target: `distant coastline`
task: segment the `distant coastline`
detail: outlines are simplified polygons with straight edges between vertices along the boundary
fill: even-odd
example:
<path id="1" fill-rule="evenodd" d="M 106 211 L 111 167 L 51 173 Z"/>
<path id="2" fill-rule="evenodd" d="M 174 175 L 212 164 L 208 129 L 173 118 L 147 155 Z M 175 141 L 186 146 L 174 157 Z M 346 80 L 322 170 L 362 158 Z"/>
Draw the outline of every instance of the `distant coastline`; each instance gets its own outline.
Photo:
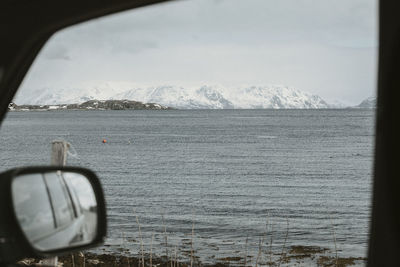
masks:
<path id="1" fill-rule="evenodd" d="M 10 103 L 8 107 L 8 111 L 41 111 L 64 110 L 169 110 L 173 108 L 154 103 L 143 103 L 138 101 L 124 100 L 92 100 L 77 104 L 68 104 L 46 105 L 17 105 L 14 103 Z"/>
<path id="2" fill-rule="evenodd" d="M 144 103 L 139 101 L 129 100 L 124 99 L 122 100 L 90 100 L 82 103 L 66 104 L 42 105 L 18 105 L 14 103 L 10 103 L 8 107 L 8 111 L 46 111 L 69 110 L 175 110 L 180 108 L 172 107 L 155 103 Z M 249 108 L 252 109 L 376 109 L 376 98 L 371 97 L 361 102 L 359 105 L 353 106 L 333 107 L 309 108 L 295 108 L 291 107 L 285 108 Z M 215 108 L 199 107 L 197 108 L 181 108 L 186 110 L 199 109 L 242 109 L 240 108 Z"/>

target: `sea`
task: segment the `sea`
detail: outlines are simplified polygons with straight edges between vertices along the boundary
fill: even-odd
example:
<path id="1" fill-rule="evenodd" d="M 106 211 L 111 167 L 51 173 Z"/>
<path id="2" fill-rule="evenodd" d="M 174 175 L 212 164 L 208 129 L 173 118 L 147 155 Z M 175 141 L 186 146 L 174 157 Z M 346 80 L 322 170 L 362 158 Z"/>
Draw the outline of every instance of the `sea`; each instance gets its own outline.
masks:
<path id="1" fill-rule="evenodd" d="M 341 257 L 366 257 L 371 204 L 374 140 L 375 111 L 370 109 L 339 109 L 335 110 L 136 110 L 114 111 L 51 111 L 9 112 L 1 127 L 0 136 L 0 170 L 29 165 L 45 165 L 50 163 L 51 141 L 64 140 L 71 144 L 67 165 L 87 167 L 97 174 L 102 183 L 107 205 L 108 234 L 104 244 L 92 250 L 98 253 L 114 253 L 135 256 L 140 255 L 142 246 L 146 254 L 162 255 L 169 254 L 185 259 L 191 252 L 200 262 L 211 263 L 227 257 L 248 255 L 254 259 L 258 253 L 276 255 L 281 251 L 297 245 L 327 248 L 333 256 L 336 252 Z"/>

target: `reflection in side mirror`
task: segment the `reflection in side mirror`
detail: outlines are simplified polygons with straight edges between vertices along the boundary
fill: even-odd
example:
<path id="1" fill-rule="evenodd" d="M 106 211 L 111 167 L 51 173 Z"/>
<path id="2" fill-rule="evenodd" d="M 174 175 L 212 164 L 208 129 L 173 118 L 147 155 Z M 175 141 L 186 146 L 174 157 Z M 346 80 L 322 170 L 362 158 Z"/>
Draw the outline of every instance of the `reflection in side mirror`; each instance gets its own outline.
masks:
<path id="1" fill-rule="evenodd" d="M 18 221 L 23 232 L 33 248 L 43 252 L 47 251 L 87 245 L 92 243 L 96 237 L 98 224 L 98 205 L 93 187 L 88 178 L 79 172 L 54 170 L 42 173 L 31 173 L 18 175 L 13 179 L 11 183 L 13 207 Z"/>

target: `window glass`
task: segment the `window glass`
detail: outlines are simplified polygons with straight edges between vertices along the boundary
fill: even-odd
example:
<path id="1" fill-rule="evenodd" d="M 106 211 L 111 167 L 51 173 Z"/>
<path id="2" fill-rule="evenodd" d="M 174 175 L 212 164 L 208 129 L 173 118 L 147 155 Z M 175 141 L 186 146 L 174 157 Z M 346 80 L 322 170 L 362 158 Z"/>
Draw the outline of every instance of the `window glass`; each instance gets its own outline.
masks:
<path id="1" fill-rule="evenodd" d="M 72 193 L 76 199 L 77 205 L 81 209 L 88 210 L 92 209 L 96 209 L 97 205 L 95 196 L 92 185 L 90 183 L 87 178 L 82 178 L 83 175 L 70 172 L 63 172 L 64 179 Z"/>
<path id="2" fill-rule="evenodd" d="M 71 184 L 66 174 L 63 172 L 61 176 L 61 178 L 64 184 L 66 184 L 67 188 L 68 194 L 71 198 L 72 205 L 74 210 L 74 213 L 75 217 L 79 217 L 81 214 L 81 206 L 79 202 L 79 199 L 77 195 L 76 190 Z"/>
<path id="3" fill-rule="evenodd" d="M 74 216 L 72 207 L 71 202 L 65 187 L 62 183 L 58 173 L 54 172 L 44 173 L 45 180 L 47 184 L 50 191 L 51 200 L 52 202 L 56 218 L 56 222 L 57 228 L 62 228 L 60 227 L 66 226 L 72 222 Z"/>
<path id="4" fill-rule="evenodd" d="M 27 174 L 15 178 L 12 183 L 12 190 L 15 213 L 22 228 L 30 241 L 33 242 L 45 237 L 55 229 L 55 223 L 53 219 L 53 215 L 51 206 L 45 183 L 41 174 Z"/>

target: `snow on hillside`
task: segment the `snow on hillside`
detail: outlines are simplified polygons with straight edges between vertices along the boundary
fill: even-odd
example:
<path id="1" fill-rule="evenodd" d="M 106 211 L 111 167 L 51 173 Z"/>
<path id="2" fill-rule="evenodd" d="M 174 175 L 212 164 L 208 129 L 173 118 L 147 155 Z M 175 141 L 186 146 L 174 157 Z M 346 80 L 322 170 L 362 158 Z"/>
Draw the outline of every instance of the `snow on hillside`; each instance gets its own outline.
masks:
<path id="1" fill-rule="evenodd" d="M 376 106 L 376 101 L 377 101 L 376 97 L 371 96 L 371 97 L 368 98 L 362 101 L 359 105 L 355 106 L 355 108 L 375 108 Z"/>
<path id="2" fill-rule="evenodd" d="M 139 101 L 146 103 L 157 103 L 166 106 L 183 109 L 257 109 L 272 108 L 276 109 L 289 108 L 309 109 L 326 108 L 331 107 L 321 97 L 309 94 L 293 88 L 285 86 L 252 86 L 233 88 L 218 86 L 185 87 L 165 85 L 167 86 L 143 87 L 135 86 L 125 83 L 103 83 L 99 86 L 86 86 L 82 88 L 58 90 L 53 90 L 50 88 L 46 88 L 28 93 L 21 93 L 15 100 L 16 104 L 47 105 L 62 104 L 81 103 L 85 101 L 96 99 L 112 100 L 119 99 L 125 99 Z"/>

